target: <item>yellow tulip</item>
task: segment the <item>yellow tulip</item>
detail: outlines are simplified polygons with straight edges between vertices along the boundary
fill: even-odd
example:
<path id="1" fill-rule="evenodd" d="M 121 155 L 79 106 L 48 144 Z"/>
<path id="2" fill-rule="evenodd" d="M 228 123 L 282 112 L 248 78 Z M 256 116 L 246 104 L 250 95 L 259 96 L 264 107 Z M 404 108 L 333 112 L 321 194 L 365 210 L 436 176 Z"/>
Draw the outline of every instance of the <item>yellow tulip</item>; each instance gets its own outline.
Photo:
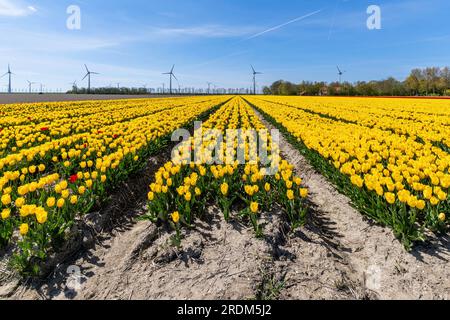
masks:
<path id="1" fill-rule="evenodd" d="M 36 213 L 36 218 L 39 224 L 44 224 L 47 220 L 48 215 L 46 211 L 42 208 L 39 208 Z"/>
<path id="2" fill-rule="evenodd" d="M 84 186 L 79 186 L 78 188 L 78 192 L 81 196 L 82 195 L 85 193 L 86 189 Z"/>
<path id="3" fill-rule="evenodd" d="M 46 202 L 47 206 L 50 208 L 54 207 L 56 203 L 56 199 L 53 197 L 49 197 Z"/>
<path id="4" fill-rule="evenodd" d="M 11 214 L 11 211 L 8 207 L 7 209 L 3 209 L 1 213 L 1 217 L 4 221 L 5 220 L 9 218 Z"/>
<path id="5" fill-rule="evenodd" d="M 309 193 L 308 189 L 304 188 L 301 188 L 300 191 L 300 195 L 302 198 L 306 198 L 308 197 L 308 193 Z"/>
<path id="6" fill-rule="evenodd" d="M 389 204 L 394 204 L 396 200 L 396 198 L 395 194 L 391 193 L 392 192 L 388 192 L 384 195 L 386 200 Z"/>
<path id="7" fill-rule="evenodd" d="M 77 204 L 78 200 L 78 197 L 76 195 L 72 195 L 70 198 L 70 203 L 73 205 Z"/>
<path id="8" fill-rule="evenodd" d="M 178 223 L 180 219 L 180 216 L 178 211 L 177 211 L 173 213 L 172 212 L 171 217 L 174 223 Z"/>
<path id="9" fill-rule="evenodd" d="M 58 208 L 62 208 L 64 206 L 65 202 L 66 201 L 62 198 L 60 198 L 59 200 L 58 198 L 57 205 Z"/>
<path id="10" fill-rule="evenodd" d="M 250 207 L 251 212 L 255 214 L 259 211 L 259 204 L 256 202 L 251 202 Z"/>
<path id="11" fill-rule="evenodd" d="M 220 188 L 222 194 L 225 196 L 228 194 L 229 187 L 227 183 L 223 183 Z"/>
<path id="12" fill-rule="evenodd" d="M 11 204 L 11 196 L 8 194 L 6 194 L 2 196 L 1 199 L 2 204 L 6 206 L 10 204 Z"/>
<path id="13" fill-rule="evenodd" d="M 294 200 L 295 196 L 294 195 L 294 191 L 289 189 L 287 192 L 287 196 L 288 200 Z"/>
<path id="14" fill-rule="evenodd" d="M 22 197 L 20 197 L 15 200 L 15 204 L 17 208 L 21 208 L 25 203 L 25 199 Z"/>
<path id="15" fill-rule="evenodd" d="M 19 230 L 19 231 L 22 236 L 26 236 L 24 235 L 28 234 L 29 230 L 29 225 L 26 223 L 24 223 L 20 225 Z"/>

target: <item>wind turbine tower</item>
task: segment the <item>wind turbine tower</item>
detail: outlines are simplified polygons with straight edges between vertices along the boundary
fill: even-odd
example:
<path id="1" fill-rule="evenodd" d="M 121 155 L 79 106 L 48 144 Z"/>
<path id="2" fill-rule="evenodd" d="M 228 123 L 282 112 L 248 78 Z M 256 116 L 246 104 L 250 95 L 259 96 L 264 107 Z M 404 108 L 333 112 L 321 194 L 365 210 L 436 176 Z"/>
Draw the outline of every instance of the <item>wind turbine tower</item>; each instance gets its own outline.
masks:
<path id="1" fill-rule="evenodd" d="M 209 82 L 207 82 L 208 88 L 208 93 L 207 91 L 208 95 L 210 94 L 211 86 L 213 83 Z"/>
<path id="2" fill-rule="evenodd" d="M 255 71 L 254 67 L 252 66 L 251 65 L 253 77 L 253 94 L 256 95 L 256 76 L 261 74 L 263 73 Z"/>
<path id="3" fill-rule="evenodd" d="M 68 84 L 72 85 L 72 88 L 75 93 L 77 93 L 78 88 L 77 87 L 77 81 L 75 81 L 71 83 Z"/>
<path id="4" fill-rule="evenodd" d="M 0 77 L 1 78 L 2 78 L 7 75 L 9 76 L 8 88 L 8 92 L 9 94 L 12 93 L 11 76 L 13 74 L 10 69 L 10 65 L 8 63 L 8 71 Z"/>
<path id="5" fill-rule="evenodd" d="M 29 93 L 32 93 L 32 85 L 37 83 L 33 82 L 32 82 L 28 80 L 27 80 L 29 88 Z"/>
<path id="6" fill-rule="evenodd" d="M 100 73 L 92 72 L 91 72 L 88 68 L 86 64 L 84 65 L 87 73 L 86 74 L 82 80 L 84 80 L 87 76 L 88 80 L 88 93 L 90 93 L 91 85 L 91 74 L 95 74 L 97 75 Z"/>
<path id="7" fill-rule="evenodd" d="M 178 81 L 178 80 L 173 72 L 174 70 L 175 65 L 174 64 L 170 72 L 164 73 L 162 74 L 165 75 L 169 75 L 170 79 L 170 86 L 169 93 L 172 94 L 172 77 Z"/>
<path id="8" fill-rule="evenodd" d="M 342 81 L 342 75 L 347 72 L 345 71 L 341 71 L 341 70 L 338 65 L 337 67 L 339 79 L 339 83 L 343 82 Z"/>

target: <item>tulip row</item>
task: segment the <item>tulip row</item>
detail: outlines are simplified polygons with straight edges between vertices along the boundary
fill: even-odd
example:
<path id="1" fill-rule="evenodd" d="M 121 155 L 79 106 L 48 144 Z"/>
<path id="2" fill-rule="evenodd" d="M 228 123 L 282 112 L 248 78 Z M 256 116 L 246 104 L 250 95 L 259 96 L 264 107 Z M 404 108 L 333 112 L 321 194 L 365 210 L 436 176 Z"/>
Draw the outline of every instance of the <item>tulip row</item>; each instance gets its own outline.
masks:
<path id="1" fill-rule="evenodd" d="M 170 224 L 176 233 L 172 238 L 175 245 L 180 245 L 182 227 L 193 227 L 195 219 L 204 217 L 210 204 L 218 205 L 226 220 L 239 219 L 252 225 L 257 236 L 263 236 L 261 212 L 271 212 L 275 204 L 280 205 L 294 229 L 305 223 L 307 209 L 305 201 L 309 190 L 302 185 L 302 179 L 294 175 L 293 166 L 279 156 L 279 147 L 257 117 L 249 105 L 241 97 L 236 97 L 211 116 L 203 126 L 195 131 L 194 136 L 185 141 L 174 151 L 172 160 L 160 168 L 155 175 L 155 180 L 151 183 L 148 195 L 148 214 L 144 218 L 155 222 L 162 221 Z M 257 150 L 262 148 L 264 154 L 271 153 L 267 157 L 268 162 L 262 161 L 261 152 L 257 154 Z M 252 129 L 257 135 L 240 136 Z M 239 152 L 242 152 L 244 163 L 237 160 Z M 230 132 L 239 129 L 235 135 Z"/>

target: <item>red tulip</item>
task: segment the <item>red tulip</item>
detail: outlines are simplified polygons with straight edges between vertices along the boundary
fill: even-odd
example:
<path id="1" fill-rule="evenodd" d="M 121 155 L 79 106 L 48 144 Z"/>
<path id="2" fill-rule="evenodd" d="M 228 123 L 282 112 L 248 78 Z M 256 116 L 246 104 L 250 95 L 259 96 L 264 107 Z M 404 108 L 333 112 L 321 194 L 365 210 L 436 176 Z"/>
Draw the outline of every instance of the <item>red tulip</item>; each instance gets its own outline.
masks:
<path id="1" fill-rule="evenodd" d="M 77 175 L 75 174 L 69 177 L 71 178 L 69 179 L 70 183 L 75 183 L 78 179 Z"/>

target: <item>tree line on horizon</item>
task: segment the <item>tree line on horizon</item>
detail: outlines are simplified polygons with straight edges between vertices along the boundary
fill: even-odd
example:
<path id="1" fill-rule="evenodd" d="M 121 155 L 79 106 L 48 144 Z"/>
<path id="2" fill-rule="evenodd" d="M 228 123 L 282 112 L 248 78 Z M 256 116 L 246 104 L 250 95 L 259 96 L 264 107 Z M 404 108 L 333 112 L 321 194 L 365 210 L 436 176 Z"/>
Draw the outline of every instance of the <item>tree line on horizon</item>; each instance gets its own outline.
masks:
<path id="1" fill-rule="evenodd" d="M 354 83 L 348 82 L 316 82 L 304 81 L 298 84 L 282 80 L 278 80 L 271 85 L 263 88 L 263 93 L 267 95 L 292 95 L 315 96 L 323 95 L 327 96 L 445 96 L 450 96 L 450 67 L 429 67 L 422 69 L 417 68 L 412 70 L 408 77 L 404 81 L 400 81 L 392 77 L 382 80 L 375 81 L 358 81 Z"/>

